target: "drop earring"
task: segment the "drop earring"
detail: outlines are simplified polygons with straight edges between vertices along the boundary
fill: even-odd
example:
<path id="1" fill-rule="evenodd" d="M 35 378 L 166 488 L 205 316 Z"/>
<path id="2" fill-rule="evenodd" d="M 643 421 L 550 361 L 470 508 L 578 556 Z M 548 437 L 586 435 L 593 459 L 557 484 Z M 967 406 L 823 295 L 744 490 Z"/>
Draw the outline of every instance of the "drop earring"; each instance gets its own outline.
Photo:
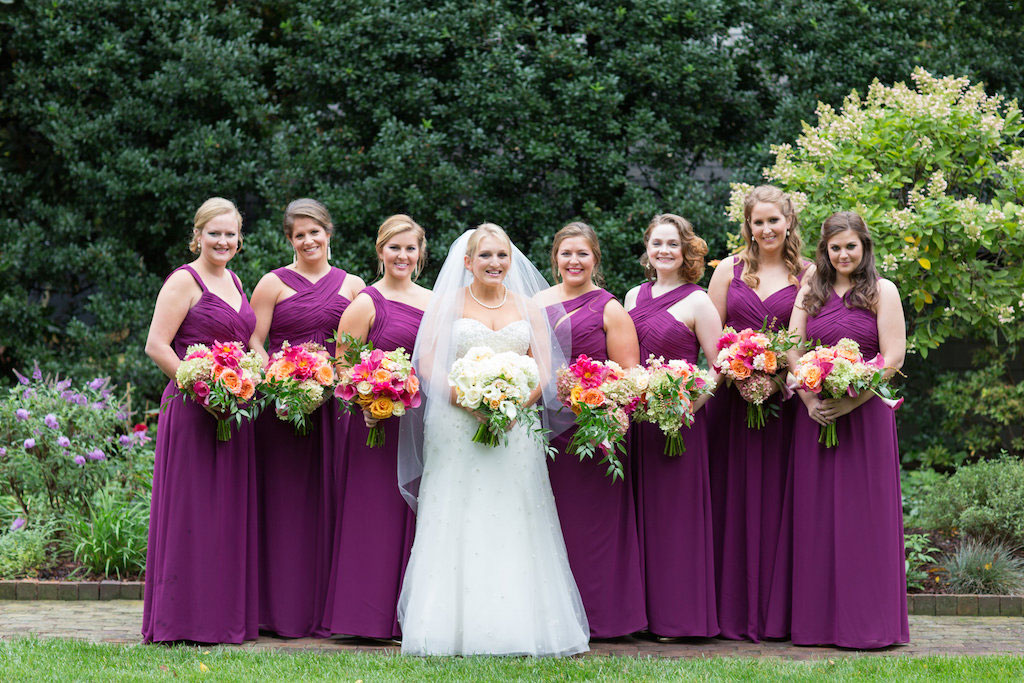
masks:
<path id="1" fill-rule="evenodd" d="M 328 242 L 327 249 L 327 260 L 330 261 L 332 257 L 331 245 Z"/>
<path id="2" fill-rule="evenodd" d="M 298 257 L 297 256 L 297 250 L 293 249 L 293 259 L 292 264 L 293 266 L 297 266 Z"/>

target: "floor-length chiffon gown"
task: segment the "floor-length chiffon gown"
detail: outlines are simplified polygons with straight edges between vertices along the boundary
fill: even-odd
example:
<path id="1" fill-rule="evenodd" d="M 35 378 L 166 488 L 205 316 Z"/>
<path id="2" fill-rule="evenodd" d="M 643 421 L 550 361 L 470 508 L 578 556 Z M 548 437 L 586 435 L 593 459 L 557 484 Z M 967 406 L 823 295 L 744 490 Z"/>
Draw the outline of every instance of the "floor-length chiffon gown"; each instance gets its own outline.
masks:
<path id="1" fill-rule="evenodd" d="M 779 412 L 773 417 L 767 416 L 762 430 L 746 427 L 747 404 L 734 386 L 723 386 L 707 404 L 710 448 L 709 464 L 715 547 L 716 590 L 719 626 L 723 637 L 757 642 L 764 636 L 780 638 L 789 635 L 788 585 L 791 568 L 785 555 L 776 566 L 780 528 L 783 522 L 783 500 L 790 463 L 791 437 L 798 399 L 783 400 L 778 392 L 767 402 L 776 406 Z M 739 331 L 746 328 L 760 329 L 766 321 L 772 330 L 787 329 L 797 290 L 797 285 L 790 285 L 773 292 L 763 300 L 742 279 L 743 262 L 737 259 L 728 291 L 725 324 Z M 770 600 L 773 578 L 781 599 Z M 768 614 L 769 604 L 773 605 L 774 613 Z"/>
<path id="2" fill-rule="evenodd" d="M 344 431 L 333 396 L 311 416 L 310 432 L 299 437 L 291 424 L 278 419 L 272 405 L 260 415 L 255 423 L 259 528 L 260 627 L 288 638 L 322 635 L 319 629 L 326 595 L 335 507 L 333 503 L 335 456 L 333 445 Z M 295 293 L 276 304 L 268 334 L 269 354 L 277 353 L 285 341 L 294 346 L 311 341 L 325 346 L 333 356 L 335 344 L 326 340 L 334 337 L 340 317 L 350 301 L 339 293 L 347 274 L 335 266 L 314 283 L 294 270 L 282 267 L 272 272 Z"/>
<path id="3" fill-rule="evenodd" d="M 215 418 L 189 398 L 184 402 L 172 379 L 163 392 L 158 422 L 145 582 L 142 635 L 145 643 L 184 640 L 215 643 L 237 643 L 257 637 L 257 538 L 255 458 L 252 424 L 232 425 L 230 441 L 217 441 Z M 171 344 L 180 359 L 191 344 L 236 341 L 246 344 L 255 328 L 256 318 L 236 276 L 230 273 L 243 299 L 238 311 L 207 288 L 192 266 L 183 265 L 203 290 L 199 301 L 188 311 Z"/>
<path id="4" fill-rule="evenodd" d="M 644 423 L 633 426 L 632 463 L 634 470 L 638 524 L 648 624 L 651 633 L 668 637 L 706 637 L 718 634 L 716 608 L 707 450 L 709 446 L 705 426 L 705 413 L 703 409 L 696 413 L 693 425 L 681 428 L 686 451 L 677 457 L 664 455 L 665 438 L 658 426 Z M 635 323 L 639 340 L 641 361 L 645 363 L 650 354 L 668 359 L 683 359 L 696 363 L 700 346 L 694 332 L 667 312 L 671 306 L 702 288 L 694 284 L 684 284 L 657 297 L 652 297 L 651 283 L 644 283 L 640 289 L 635 307 L 629 312 Z"/>
<path id="5" fill-rule="evenodd" d="M 622 636 L 644 629 L 647 623 L 644 602 L 631 472 L 627 460 L 624 480 L 612 482 L 596 459 L 583 461 L 566 450 L 574 428 L 551 440 L 558 451 L 556 458 L 548 460 L 548 471 L 571 568 L 582 598 L 592 638 L 610 638 Z M 595 289 L 552 308 L 567 315 L 572 338 L 569 362 L 584 354 L 597 361 L 608 360 L 604 322 L 604 307 L 615 297 L 603 289 Z"/>
<path id="6" fill-rule="evenodd" d="M 852 648 L 878 648 L 909 641 L 898 445 L 894 411 L 878 398 L 874 397 L 836 421 L 838 445 L 829 449 L 818 443 L 820 426 L 809 417 L 805 408 L 797 412 L 793 440 L 793 466 L 788 500 L 792 505 L 792 642 L 802 645 L 829 644 Z M 879 351 L 877 321 L 872 311 L 847 307 L 844 299 L 833 292 L 830 300 L 806 323 L 806 337 L 832 346 L 845 336 L 857 342 L 864 357 L 871 358 Z"/>
<path id="7" fill-rule="evenodd" d="M 385 442 L 381 447 L 365 446 L 368 430 L 361 415 L 352 415 L 346 437 L 334 444 L 346 462 L 338 487 L 343 492 L 338 511 L 339 516 L 332 544 L 333 549 L 323 629 L 327 633 L 387 639 L 401 635 L 396 614 L 397 601 L 415 530 L 415 517 L 400 493 L 397 482 L 397 457 L 400 418 L 393 417 L 378 423 L 384 428 Z M 401 347 L 411 355 L 423 314 L 422 310 L 402 302 L 388 300 L 372 285 L 362 291 L 373 299 L 376 314 L 367 338 L 377 350 L 392 351 Z"/>

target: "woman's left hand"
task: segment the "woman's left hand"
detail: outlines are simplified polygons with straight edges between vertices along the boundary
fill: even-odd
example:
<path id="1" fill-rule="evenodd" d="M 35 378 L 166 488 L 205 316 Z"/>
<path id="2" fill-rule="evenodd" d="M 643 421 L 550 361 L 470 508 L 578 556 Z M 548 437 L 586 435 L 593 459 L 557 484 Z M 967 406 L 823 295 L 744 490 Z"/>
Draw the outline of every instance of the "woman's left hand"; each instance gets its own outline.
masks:
<path id="1" fill-rule="evenodd" d="M 834 421 L 838 418 L 849 413 L 857 407 L 859 403 L 856 399 L 848 396 L 845 396 L 839 399 L 825 399 L 821 401 L 819 411 L 822 416 L 830 422 Z"/>

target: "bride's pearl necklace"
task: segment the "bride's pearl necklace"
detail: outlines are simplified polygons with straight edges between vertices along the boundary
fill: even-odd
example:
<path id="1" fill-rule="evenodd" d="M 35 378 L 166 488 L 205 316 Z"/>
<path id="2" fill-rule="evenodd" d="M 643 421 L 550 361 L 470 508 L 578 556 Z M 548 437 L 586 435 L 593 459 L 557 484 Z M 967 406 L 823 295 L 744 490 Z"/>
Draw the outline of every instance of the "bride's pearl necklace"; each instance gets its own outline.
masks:
<path id="1" fill-rule="evenodd" d="M 496 305 L 488 305 L 477 298 L 472 288 L 472 284 L 470 284 L 468 288 L 472 299 L 482 307 L 493 310 L 500 308 L 506 303 L 508 291 L 507 287 L 504 288 L 504 294 L 501 302 Z"/>

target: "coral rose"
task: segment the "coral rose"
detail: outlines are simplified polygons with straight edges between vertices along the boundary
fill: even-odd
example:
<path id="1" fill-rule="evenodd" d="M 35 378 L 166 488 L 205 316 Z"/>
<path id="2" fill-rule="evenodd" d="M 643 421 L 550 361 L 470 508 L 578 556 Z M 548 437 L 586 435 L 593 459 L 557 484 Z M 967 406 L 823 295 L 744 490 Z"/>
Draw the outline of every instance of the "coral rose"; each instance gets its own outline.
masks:
<path id="1" fill-rule="evenodd" d="M 289 378 L 296 369 L 296 366 L 290 361 L 286 359 L 282 359 L 273 364 L 268 374 L 274 377 L 281 380 Z"/>
<path id="2" fill-rule="evenodd" d="M 823 377 L 821 370 L 817 365 L 811 365 L 804 367 L 801 371 L 801 376 L 804 387 L 808 390 L 816 393 L 820 391 Z"/>
<path id="3" fill-rule="evenodd" d="M 380 384 L 387 384 L 392 382 L 392 373 L 383 368 L 377 368 L 373 373 L 371 377 L 372 382 Z"/>
<path id="4" fill-rule="evenodd" d="M 330 365 L 325 364 L 319 367 L 316 372 L 316 380 L 321 384 L 326 386 L 332 383 L 334 378 L 333 370 Z"/>
<path id="5" fill-rule="evenodd" d="M 599 406 L 603 404 L 605 400 L 605 395 L 599 389 L 593 388 L 584 391 L 581 396 L 582 402 L 590 406 Z"/>
<path id="6" fill-rule="evenodd" d="M 241 390 L 241 380 L 237 372 L 229 368 L 222 371 L 218 379 L 225 387 L 229 392 L 237 396 Z"/>
<path id="7" fill-rule="evenodd" d="M 835 351 L 835 355 L 855 363 L 861 361 L 861 354 L 855 349 L 843 346 L 838 346 Z"/>
<path id="8" fill-rule="evenodd" d="M 750 376 L 751 371 L 741 359 L 735 358 L 730 361 L 730 369 L 734 374 L 736 379 L 745 379 Z"/>
<path id="9" fill-rule="evenodd" d="M 418 378 L 415 374 L 410 374 L 406 381 L 405 385 L 406 391 L 411 394 L 416 393 L 419 389 L 420 383 Z"/>
<path id="10" fill-rule="evenodd" d="M 773 374 L 777 371 L 778 367 L 776 354 L 770 350 L 766 350 L 764 353 L 765 365 L 764 370 L 769 374 Z"/>
<path id="11" fill-rule="evenodd" d="M 255 383 L 249 378 L 243 380 L 241 384 L 240 397 L 244 400 L 248 400 L 252 398 L 255 392 Z"/>
<path id="12" fill-rule="evenodd" d="M 381 397 L 372 401 L 369 405 L 369 410 L 373 419 L 384 419 L 392 416 L 393 410 L 393 401 L 386 397 Z"/>

